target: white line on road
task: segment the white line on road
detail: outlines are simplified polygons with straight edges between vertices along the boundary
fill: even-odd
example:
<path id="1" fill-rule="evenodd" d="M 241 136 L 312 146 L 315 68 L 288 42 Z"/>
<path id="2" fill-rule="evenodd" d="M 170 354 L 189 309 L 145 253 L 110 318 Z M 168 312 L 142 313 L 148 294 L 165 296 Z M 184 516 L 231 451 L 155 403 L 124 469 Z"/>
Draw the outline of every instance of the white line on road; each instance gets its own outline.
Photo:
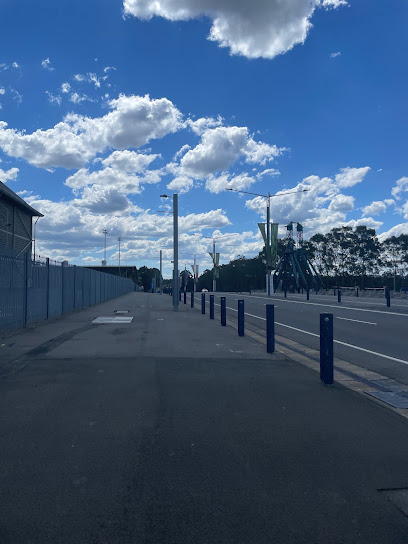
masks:
<path id="1" fill-rule="evenodd" d="M 408 361 L 403 360 L 390 356 L 350 344 L 338 340 L 334 340 L 334 343 L 338 344 L 367 353 L 380 357 L 407 365 L 408 365 Z M 319 334 L 313 333 L 291 326 L 277 322 L 275 324 L 280 326 L 294 330 L 301 333 L 319 338 L 320 336 Z M 244 314 L 261 320 L 266 321 L 266 318 L 265 318 L 244 312 L 246 313 Z M 236 312 L 238 311 L 233 308 L 228 307 L 226 308 Z M 215 305 L 220 306 L 219 303 Z"/>
<path id="2" fill-rule="evenodd" d="M 336 317 L 337 319 L 350 321 L 355 322 L 366 324 L 373 325 L 377 326 L 377 323 L 368 322 L 364 321 L 357 320 L 346 318 L 340 317 Z"/>
<path id="3" fill-rule="evenodd" d="M 271 300 L 278 300 L 281 302 L 291 303 L 298 304 L 303 304 L 311 306 L 318 306 L 339 309 L 345 309 L 355 311 L 367 312 L 374 313 L 378 313 L 388 315 L 396 315 L 406 317 L 408 317 L 408 314 L 399 313 L 395 312 L 391 312 L 378 310 L 365 309 L 348 307 L 339 305 L 337 306 L 326 304 L 315 303 L 308 301 L 307 302 L 290 300 L 279 298 L 281 297 L 273 298 L 271 296 Z M 260 297 L 252 295 L 251 294 L 251 298 L 257 298 L 265 300 L 265 297 Z"/>

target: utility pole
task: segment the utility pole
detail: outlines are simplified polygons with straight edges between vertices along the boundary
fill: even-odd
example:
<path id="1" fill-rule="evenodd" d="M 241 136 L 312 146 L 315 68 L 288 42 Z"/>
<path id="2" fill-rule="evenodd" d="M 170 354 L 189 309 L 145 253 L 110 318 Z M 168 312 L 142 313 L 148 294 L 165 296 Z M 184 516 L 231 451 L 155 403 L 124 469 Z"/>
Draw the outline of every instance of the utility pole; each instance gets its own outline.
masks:
<path id="1" fill-rule="evenodd" d="M 270 266 L 271 264 L 270 259 L 271 255 L 270 246 L 270 198 L 271 196 L 269 191 L 268 193 L 267 201 L 267 205 L 266 222 L 267 222 L 266 229 L 267 244 L 266 245 L 266 257 L 267 279 L 267 295 L 269 298 L 271 294 L 270 283 Z"/>
<path id="2" fill-rule="evenodd" d="M 179 283 L 178 256 L 178 194 L 173 194 L 173 227 L 174 249 L 174 268 L 173 275 L 174 273 L 173 295 L 173 299 L 174 311 L 178 311 L 179 301 Z"/>
<path id="3" fill-rule="evenodd" d="M 215 243 L 215 239 L 213 239 L 213 260 L 214 264 L 213 273 L 213 292 L 216 292 L 216 262 Z"/>
<path id="4" fill-rule="evenodd" d="M 120 268 L 121 264 L 120 257 L 121 245 L 121 241 L 122 241 L 121 237 L 118 237 L 117 239 L 119 243 L 119 276 L 121 276 L 121 272 Z"/>
<path id="5" fill-rule="evenodd" d="M 103 229 L 102 233 L 104 234 L 104 260 L 102 261 L 102 265 L 105 266 L 106 266 L 107 263 L 106 258 L 106 239 L 108 232 L 106 229 Z"/>

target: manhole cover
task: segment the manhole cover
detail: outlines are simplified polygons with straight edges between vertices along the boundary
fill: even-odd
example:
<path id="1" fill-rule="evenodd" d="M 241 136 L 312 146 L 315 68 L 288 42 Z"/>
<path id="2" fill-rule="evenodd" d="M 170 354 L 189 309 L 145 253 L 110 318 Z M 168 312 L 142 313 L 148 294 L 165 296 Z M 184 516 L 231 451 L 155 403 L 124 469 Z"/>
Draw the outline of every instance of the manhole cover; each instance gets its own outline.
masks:
<path id="1" fill-rule="evenodd" d="M 93 324 L 110 324 L 127 323 L 131 323 L 133 319 L 133 317 L 99 317 L 92 321 Z"/>

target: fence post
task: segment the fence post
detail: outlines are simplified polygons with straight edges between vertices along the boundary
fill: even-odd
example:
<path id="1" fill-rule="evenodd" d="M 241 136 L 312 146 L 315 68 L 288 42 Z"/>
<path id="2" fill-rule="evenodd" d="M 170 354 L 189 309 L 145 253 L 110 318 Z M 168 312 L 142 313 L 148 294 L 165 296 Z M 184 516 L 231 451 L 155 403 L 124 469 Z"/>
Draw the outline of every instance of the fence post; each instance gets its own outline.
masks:
<path id="1" fill-rule="evenodd" d="M 341 303 L 341 288 L 338 288 L 338 303 Z"/>
<path id="2" fill-rule="evenodd" d="M 202 293 L 201 300 L 201 313 L 204 314 L 205 314 L 205 293 Z"/>
<path id="3" fill-rule="evenodd" d="M 221 324 L 222 326 L 226 326 L 226 297 L 221 297 Z"/>
<path id="4" fill-rule="evenodd" d="M 323 384 L 329 385 L 333 384 L 333 314 L 323 313 L 320 316 L 320 377 Z"/>
<path id="5" fill-rule="evenodd" d="M 275 350 L 275 343 L 274 310 L 274 305 L 270 304 L 266 304 L 266 322 L 267 344 L 267 353 L 273 353 Z"/>
<path id="6" fill-rule="evenodd" d="M 24 254 L 24 271 L 25 281 L 24 302 L 24 326 L 27 326 L 28 318 L 28 254 L 26 251 Z"/>
<path id="7" fill-rule="evenodd" d="M 214 295 L 210 295 L 210 319 L 214 319 Z"/>
<path id="8" fill-rule="evenodd" d="M 76 265 L 74 265 L 74 278 L 73 285 L 74 283 L 73 290 L 73 311 L 77 310 L 76 309 Z M 96 304 L 96 301 L 95 302 Z"/>
<path id="9" fill-rule="evenodd" d="M 238 300 L 238 332 L 239 336 L 244 336 L 244 300 Z"/>
<path id="10" fill-rule="evenodd" d="M 49 258 L 46 258 L 47 281 L 46 301 L 46 319 L 49 319 L 49 311 L 50 291 L 50 262 Z"/>
<path id="11" fill-rule="evenodd" d="M 191 295 L 191 308 L 194 308 L 194 293 L 192 290 Z"/>

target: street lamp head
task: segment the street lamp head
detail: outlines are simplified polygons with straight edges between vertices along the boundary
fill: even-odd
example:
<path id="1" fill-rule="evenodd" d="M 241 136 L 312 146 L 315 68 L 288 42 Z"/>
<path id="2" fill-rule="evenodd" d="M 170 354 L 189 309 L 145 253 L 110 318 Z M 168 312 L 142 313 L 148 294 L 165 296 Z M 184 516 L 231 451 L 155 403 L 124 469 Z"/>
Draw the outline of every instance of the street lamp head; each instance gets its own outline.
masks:
<path id="1" fill-rule="evenodd" d="M 168 195 L 167 194 L 163 194 L 159 196 L 162 198 L 168 198 Z"/>

